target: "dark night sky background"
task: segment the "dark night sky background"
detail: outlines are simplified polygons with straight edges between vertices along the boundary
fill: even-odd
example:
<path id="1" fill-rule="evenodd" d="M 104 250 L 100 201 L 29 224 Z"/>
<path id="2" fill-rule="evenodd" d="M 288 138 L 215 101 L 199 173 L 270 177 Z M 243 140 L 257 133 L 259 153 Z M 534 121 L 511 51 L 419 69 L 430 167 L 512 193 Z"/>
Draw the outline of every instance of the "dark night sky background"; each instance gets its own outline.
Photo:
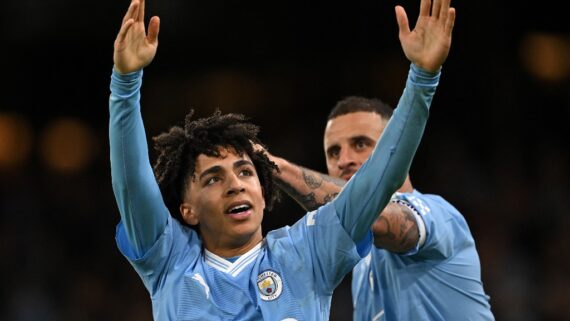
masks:
<path id="1" fill-rule="evenodd" d="M 108 96 L 114 38 L 129 1 L 88 2 L 21 0 L 4 2 L 0 14 L 3 82 L 0 98 L 0 258 L 0 320 L 151 320 L 150 300 L 136 274 L 119 253 L 114 242 L 114 227 L 119 217 L 111 189 L 108 148 Z M 443 195 L 464 214 L 475 238 L 482 264 L 483 282 L 497 320 L 570 320 L 570 252 L 569 185 L 570 37 L 566 12 L 546 1 L 529 3 L 481 1 L 453 1 L 457 14 L 453 43 L 434 101 L 427 129 L 411 170 L 412 183 L 421 191 Z M 191 107 L 202 117 L 219 108 L 224 112 L 243 112 L 262 128 L 261 136 L 273 153 L 310 168 L 326 171 L 321 141 L 327 113 L 336 101 L 348 95 L 377 96 L 395 107 L 403 89 L 409 65 L 399 45 L 394 5 L 404 5 L 411 23 L 415 22 L 420 1 L 232 1 L 228 0 L 198 1 L 169 0 L 147 2 L 147 18 L 155 14 L 161 17 L 158 55 L 145 72 L 142 103 L 148 136 L 154 136 L 181 120 Z M 305 213 L 287 198 L 264 220 L 264 231 L 295 222 Z M 334 298 L 331 320 L 351 320 L 349 282 L 343 282 Z M 79 153 L 80 166 L 57 167 L 74 153 Z M 56 131 L 60 124 L 73 124 L 79 132 Z M 11 155 L 22 155 L 15 162 Z"/>

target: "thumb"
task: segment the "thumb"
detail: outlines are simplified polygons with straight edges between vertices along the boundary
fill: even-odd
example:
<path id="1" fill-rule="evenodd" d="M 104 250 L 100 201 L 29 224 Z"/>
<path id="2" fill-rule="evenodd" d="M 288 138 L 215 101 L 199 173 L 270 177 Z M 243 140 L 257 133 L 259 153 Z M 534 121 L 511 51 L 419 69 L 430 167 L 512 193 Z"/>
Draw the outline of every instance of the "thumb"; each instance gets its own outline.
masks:
<path id="1" fill-rule="evenodd" d="M 147 40 L 148 38 L 149 43 L 153 44 L 153 45 L 157 43 L 160 26 L 160 20 L 158 16 L 153 16 L 149 22 Z"/>
<path id="2" fill-rule="evenodd" d="M 400 34 L 404 33 L 406 34 L 410 32 L 410 30 L 407 15 L 404 8 L 401 6 L 396 6 L 395 8 L 395 12 L 398 25 Z"/>

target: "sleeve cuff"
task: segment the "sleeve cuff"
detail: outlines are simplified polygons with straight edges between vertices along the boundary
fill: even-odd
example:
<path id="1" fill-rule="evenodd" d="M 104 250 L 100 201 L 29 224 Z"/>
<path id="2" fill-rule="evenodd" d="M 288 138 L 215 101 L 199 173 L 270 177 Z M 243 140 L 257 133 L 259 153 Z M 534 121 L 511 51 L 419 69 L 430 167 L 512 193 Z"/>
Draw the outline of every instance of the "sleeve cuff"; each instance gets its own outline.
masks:
<path id="1" fill-rule="evenodd" d="M 441 67 L 435 72 L 430 72 L 421 68 L 416 65 L 412 63 L 410 68 L 409 75 L 409 81 L 414 84 L 419 86 L 434 87 L 438 85 L 441 72 Z"/>
<path id="2" fill-rule="evenodd" d="M 142 84 L 143 69 L 125 74 L 120 73 L 113 68 L 111 78 L 111 91 L 116 94 L 121 95 L 129 94 L 137 90 Z"/>

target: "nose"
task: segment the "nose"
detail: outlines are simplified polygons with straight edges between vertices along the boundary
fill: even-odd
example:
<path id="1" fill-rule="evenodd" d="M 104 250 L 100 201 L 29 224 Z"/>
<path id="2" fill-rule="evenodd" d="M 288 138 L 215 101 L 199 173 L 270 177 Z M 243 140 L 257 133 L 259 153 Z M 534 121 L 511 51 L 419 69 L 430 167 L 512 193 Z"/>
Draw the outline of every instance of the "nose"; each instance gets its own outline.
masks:
<path id="1" fill-rule="evenodd" d="M 236 195 L 244 191 L 245 191 L 245 187 L 242 181 L 237 175 L 233 174 L 229 175 L 228 174 L 227 182 L 227 186 L 226 195 L 230 196 L 232 195 Z"/>
<path id="2" fill-rule="evenodd" d="M 340 170 L 344 170 L 351 167 L 355 167 L 357 164 L 355 155 L 353 151 L 349 148 L 344 148 L 339 151 L 338 167 Z"/>

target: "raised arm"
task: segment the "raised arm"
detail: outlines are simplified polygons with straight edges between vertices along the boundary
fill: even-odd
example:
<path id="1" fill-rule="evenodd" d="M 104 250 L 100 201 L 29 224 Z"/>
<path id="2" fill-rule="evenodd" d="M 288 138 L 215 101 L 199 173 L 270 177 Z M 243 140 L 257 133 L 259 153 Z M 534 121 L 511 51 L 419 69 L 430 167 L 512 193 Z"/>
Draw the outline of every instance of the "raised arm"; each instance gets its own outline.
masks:
<path id="1" fill-rule="evenodd" d="M 439 80 L 439 72 L 449 53 L 451 42 L 451 37 L 455 19 L 455 9 L 450 7 L 450 0 L 435 0 L 432 5 L 431 0 L 421 0 L 419 17 L 413 30 L 410 29 L 406 12 L 400 5 L 395 8 L 399 29 L 399 38 L 405 55 L 412 63 L 405 89 L 392 118 L 370 157 L 348 183 L 334 201 L 341 220 L 346 228 L 355 240 L 360 240 L 370 228 L 381 210 L 385 208 L 392 194 L 403 184 L 424 130 L 429 108 Z M 403 211 L 403 215 L 409 214 Z"/>
<path id="2" fill-rule="evenodd" d="M 448 55 L 451 42 L 451 37 L 455 16 L 455 10 L 449 7 L 449 1 L 434 1 L 432 14 L 430 14 L 431 1 L 423 0 L 421 3 L 420 14 L 414 30 L 410 31 L 405 10 L 401 7 L 396 7 L 396 15 L 400 31 L 399 35 L 402 47 L 407 57 L 417 67 L 411 69 L 406 89 L 399 103 L 397 110 L 412 107 L 419 111 L 428 108 L 437 83 L 438 71 Z M 279 166 L 278 181 L 279 186 L 307 210 L 313 210 L 332 199 L 340 192 L 343 181 L 296 165 L 284 159 L 270 155 L 275 163 Z M 375 239 L 376 245 L 397 252 L 405 252 L 417 244 L 418 236 L 416 223 L 412 213 L 402 205 L 389 204 L 374 225 Z M 392 188 L 384 189 L 379 196 L 381 200 L 380 204 L 385 204 L 396 189 Z M 414 150 L 404 151 L 404 167 L 408 167 L 416 147 L 410 147 Z M 388 175 L 385 180 L 391 177 L 401 180 L 406 171 L 394 176 Z M 393 150 L 387 149 L 385 157 L 389 157 Z M 415 130 L 423 132 L 423 124 Z M 399 172 L 392 165 L 391 173 Z M 420 140 L 421 135 L 411 139 Z M 385 184 L 392 184 L 388 180 Z M 357 197 L 359 192 L 354 193 Z"/>
<path id="3" fill-rule="evenodd" d="M 148 35 L 146 33 L 144 23 L 144 1 L 132 0 L 114 44 L 114 67 L 111 79 L 111 94 L 109 100 L 110 121 L 109 125 L 111 172 L 114 193 L 121 216 L 122 226 L 118 236 L 125 235 L 135 256 L 140 257 L 152 245 L 163 231 L 169 214 L 163 201 L 150 164 L 147 141 L 140 110 L 140 88 L 142 84 L 142 68 L 148 65 L 154 58 L 158 43 L 159 20 L 157 16 L 150 19 Z"/>

